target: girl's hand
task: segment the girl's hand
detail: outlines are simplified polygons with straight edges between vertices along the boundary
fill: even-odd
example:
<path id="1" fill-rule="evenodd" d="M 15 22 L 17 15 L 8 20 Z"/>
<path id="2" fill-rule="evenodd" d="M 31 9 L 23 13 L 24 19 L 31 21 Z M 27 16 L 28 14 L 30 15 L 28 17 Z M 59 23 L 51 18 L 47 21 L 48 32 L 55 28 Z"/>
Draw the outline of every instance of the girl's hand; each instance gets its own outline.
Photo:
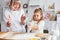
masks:
<path id="1" fill-rule="evenodd" d="M 31 33 L 29 32 L 33 29 L 31 29 L 31 25 L 29 23 L 28 28 L 28 33 Z"/>
<path id="2" fill-rule="evenodd" d="M 34 26 L 30 24 L 28 25 L 30 26 L 27 26 L 33 30 L 38 30 L 38 26 Z"/>
<path id="3" fill-rule="evenodd" d="M 9 14 L 8 20 L 6 25 L 8 26 L 6 27 L 10 27 L 11 25 L 11 18 Z"/>
<path id="4" fill-rule="evenodd" d="M 38 27 L 36 26 L 32 26 L 32 30 L 38 30 Z"/>
<path id="5" fill-rule="evenodd" d="M 11 26 L 11 23 L 7 22 L 6 26 L 7 24 L 7 27 L 9 27 Z"/>
<path id="6" fill-rule="evenodd" d="M 26 18 L 26 17 L 22 15 L 21 18 L 21 24 L 23 24 L 24 26 Z"/>

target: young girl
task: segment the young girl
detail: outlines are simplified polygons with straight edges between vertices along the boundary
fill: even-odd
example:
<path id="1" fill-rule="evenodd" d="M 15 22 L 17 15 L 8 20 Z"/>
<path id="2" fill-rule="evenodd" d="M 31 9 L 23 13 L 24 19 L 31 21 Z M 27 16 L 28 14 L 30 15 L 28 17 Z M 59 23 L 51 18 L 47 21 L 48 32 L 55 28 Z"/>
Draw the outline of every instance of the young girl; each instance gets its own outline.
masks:
<path id="1" fill-rule="evenodd" d="M 16 0 L 18 1 L 13 1 L 9 2 L 9 8 L 5 9 L 3 14 L 3 18 L 5 23 L 5 27 L 6 26 L 8 30 L 6 31 L 8 31 L 21 32 L 25 32 L 25 21 L 26 17 L 22 8 L 21 9 L 21 5 L 20 1 Z"/>
<path id="2" fill-rule="evenodd" d="M 28 24 L 28 32 L 32 31 L 30 32 L 36 32 L 43 33 L 44 25 L 45 23 L 43 19 L 43 13 L 41 8 L 37 8 L 39 9 L 35 9 L 32 21 Z"/>

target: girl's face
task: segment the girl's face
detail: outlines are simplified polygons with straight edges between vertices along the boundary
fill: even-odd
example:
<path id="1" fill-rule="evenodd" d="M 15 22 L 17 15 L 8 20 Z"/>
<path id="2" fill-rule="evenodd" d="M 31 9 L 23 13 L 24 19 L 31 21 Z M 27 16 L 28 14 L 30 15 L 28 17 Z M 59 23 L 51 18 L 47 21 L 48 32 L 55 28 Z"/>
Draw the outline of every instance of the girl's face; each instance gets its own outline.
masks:
<path id="1" fill-rule="evenodd" d="M 13 5 L 11 6 L 12 10 L 16 11 L 17 10 L 20 8 L 20 4 L 17 2 L 11 4 Z"/>
<path id="2" fill-rule="evenodd" d="M 38 13 L 34 13 L 33 18 L 33 20 L 38 21 L 42 18 L 42 16 L 41 12 L 36 12 Z"/>

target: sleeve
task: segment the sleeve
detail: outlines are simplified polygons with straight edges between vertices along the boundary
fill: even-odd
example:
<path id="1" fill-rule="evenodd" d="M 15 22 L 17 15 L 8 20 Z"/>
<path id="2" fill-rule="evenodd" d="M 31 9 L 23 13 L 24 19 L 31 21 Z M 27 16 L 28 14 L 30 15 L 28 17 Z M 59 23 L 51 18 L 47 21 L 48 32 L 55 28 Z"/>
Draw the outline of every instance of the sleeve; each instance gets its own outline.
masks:
<path id="1" fill-rule="evenodd" d="M 40 21 L 39 26 L 38 24 L 39 30 L 40 31 L 38 32 L 43 33 L 44 28 L 45 24 L 45 21 Z"/>
<path id="2" fill-rule="evenodd" d="M 3 10 L 3 18 L 4 22 L 7 22 L 8 17 L 9 13 L 9 11 L 7 10 Z"/>
<path id="3" fill-rule="evenodd" d="M 22 15 L 26 17 L 26 16 L 23 9 L 21 9 L 21 17 Z M 25 21 L 25 25 L 26 23 L 27 18 Z M 20 17 L 20 19 L 21 19 L 21 18 Z M 21 20 L 20 21 L 21 23 Z"/>
<path id="4" fill-rule="evenodd" d="M 34 22 L 34 21 L 32 21 L 27 24 L 31 26 L 36 24 Z"/>
<path id="5" fill-rule="evenodd" d="M 23 9 L 21 9 L 21 14 L 24 16 L 26 16 Z"/>
<path id="6" fill-rule="evenodd" d="M 45 21 L 41 21 L 38 26 L 39 26 L 39 28 L 45 29 L 44 25 L 45 27 Z"/>
<path id="7" fill-rule="evenodd" d="M 28 32 L 30 32 L 32 30 L 30 26 L 31 26 L 32 22 L 30 22 L 26 25 L 28 25 Z"/>

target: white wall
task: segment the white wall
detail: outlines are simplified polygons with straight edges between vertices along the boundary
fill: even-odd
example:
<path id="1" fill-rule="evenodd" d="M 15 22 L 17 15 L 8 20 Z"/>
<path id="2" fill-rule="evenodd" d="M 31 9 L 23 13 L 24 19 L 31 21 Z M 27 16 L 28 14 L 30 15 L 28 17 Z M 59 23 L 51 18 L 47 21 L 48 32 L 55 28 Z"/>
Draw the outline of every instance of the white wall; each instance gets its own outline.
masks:
<path id="1" fill-rule="evenodd" d="M 56 11 L 60 10 L 60 0 L 55 0 L 55 10 L 56 8 L 55 12 Z"/>

